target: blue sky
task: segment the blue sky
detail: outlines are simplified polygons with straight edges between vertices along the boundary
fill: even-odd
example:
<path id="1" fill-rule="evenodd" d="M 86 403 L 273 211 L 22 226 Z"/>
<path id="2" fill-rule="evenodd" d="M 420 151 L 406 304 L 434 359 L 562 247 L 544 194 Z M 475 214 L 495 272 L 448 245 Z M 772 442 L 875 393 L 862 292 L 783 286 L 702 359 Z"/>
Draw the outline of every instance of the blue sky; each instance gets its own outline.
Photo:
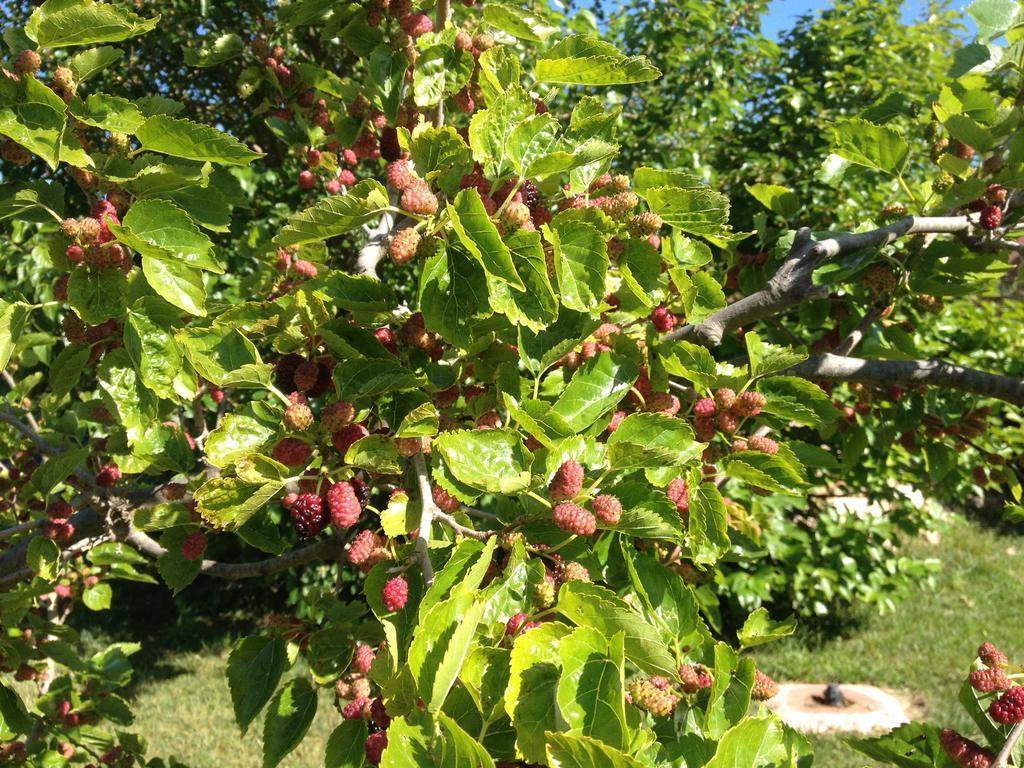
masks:
<path id="1" fill-rule="evenodd" d="M 772 0 L 768 13 L 763 19 L 762 29 L 765 35 L 776 39 L 784 32 L 791 27 L 798 16 L 822 10 L 831 6 L 830 0 Z M 907 20 L 911 20 L 921 14 L 927 5 L 927 0 L 907 0 L 904 4 L 904 15 Z M 964 7 L 969 4 L 968 0 L 959 0 L 953 3 L 954 8 L 962 11 Z M 965 21 L 970 27 L 970 33 L 973 34 L 973 22 L 965 15 Z"/>

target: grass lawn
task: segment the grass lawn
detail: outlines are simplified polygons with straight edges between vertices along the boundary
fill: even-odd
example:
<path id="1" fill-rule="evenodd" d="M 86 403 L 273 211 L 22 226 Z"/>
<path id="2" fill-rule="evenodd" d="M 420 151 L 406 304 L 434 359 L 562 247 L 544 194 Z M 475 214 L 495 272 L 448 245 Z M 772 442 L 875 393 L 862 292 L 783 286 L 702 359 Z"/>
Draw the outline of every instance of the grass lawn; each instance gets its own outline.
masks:
<path id="1" fill-rule="evenodd" d="M 1016 658 L 1024 658 L 1024 637 L 1020 630 L 1024 614 L 1024 536 L 1003 534 L 957 519 L 938 546 L 921 541 L 913 545 L 915 553 L 941 558 L 944 564 L 935 592 L 925 591 L 903 602 L 892 615 L 867 617 L 844 637 L 810 644 L 806 638 L 792 638 L 759 651 L 757 661 L 769 673 L 781 680 L 863 682 L 909 691 L 925 701 L 928 720 L 974 732 L 954 701 L 964 670 L 979 643 L 988 638 Z M 260 722 L 242 739 L 234 722 L 224 672 L 229 647 L 224 640 L 178 652 L 163 650 L 140 667 L 133 690 L 137 720 L 133 730 L 148 738 L 152 755 L 174 755 L 195 768 L 249 768 L 261 764 Z M 292 768 L 321 766 L 327 737 L 341 719 L 332 704 L 332 695 L 325 691 L 308 737 L 282 765 Z M 833 768 L 859 768 L 871 764 L 836 738 L 814 738 L 817 765 Z"/>
<path id="2" fill-rule="evenodd" d="M 919 540 L 912 545 L 914 554 L 940 558 L 943 563 L 935 591 L 925 590 L 901 603 L 894 614 L 868 617 L 843 637 L 816 644 L 798 636 L 766 647 L 757 657 L 760 666 L 776 679 L 793 681 L 867 683 L 905 691 L 924 702 L 927 721 L 959 729 L 969 735 L 977 733 L 972 723 L 956 702 L 957 693 L 979 644 L 989 639 L 1015 659 L 1024 659 L 1024 567 L 1024 535 L 1004 535 L 957 518 L 937 546 Z M 815 764 L 833 768 L 857 768 L 877 764 L 847 747 L 840 737 L 814 737 Z"/>

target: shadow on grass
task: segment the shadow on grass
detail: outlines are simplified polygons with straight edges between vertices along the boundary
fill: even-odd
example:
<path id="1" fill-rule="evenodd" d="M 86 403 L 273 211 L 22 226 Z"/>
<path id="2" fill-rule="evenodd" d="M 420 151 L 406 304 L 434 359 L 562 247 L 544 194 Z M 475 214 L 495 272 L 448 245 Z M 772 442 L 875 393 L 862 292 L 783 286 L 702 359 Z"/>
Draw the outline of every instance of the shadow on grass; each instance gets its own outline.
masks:
<path id="1" fill-rule="evenodd" d="M 115 641 L 141 643 L 142 649 L 132 657 L 135 670 L 132 685 L 125 691 L 130 697 L 140 685 L 173 679 L 189 671 L 181 657 L 189 653 L 218 652 L 233 644 L 238 637 L 253 632 L 260 619 L 271 612 L 286 610 L 286 593 L 266 583 L 250 583 L 238 584 L 201 577 L 181 595 L 173 596 L 163 583 L 153 584 L 119 581 L 113 583 L 115 594 L 110 610 L 94 613 L 81 608 L 72 615 L 69 624 L 81 634 L 87 650 L 92 653 Z"/>

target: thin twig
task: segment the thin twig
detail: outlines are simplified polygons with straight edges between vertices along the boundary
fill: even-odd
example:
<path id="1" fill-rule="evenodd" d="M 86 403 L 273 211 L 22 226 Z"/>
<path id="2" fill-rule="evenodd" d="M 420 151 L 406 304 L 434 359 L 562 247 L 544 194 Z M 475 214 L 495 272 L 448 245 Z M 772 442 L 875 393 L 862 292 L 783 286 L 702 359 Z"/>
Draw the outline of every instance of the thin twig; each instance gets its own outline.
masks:
<path id="1" fill-rule="evenodd" d="M 479 540 L 484 541 L 497 534 L 499 531 L 478 531 L 467 527 L 458 522 L 454 517 L 438 509 L 433 512 L 433 519 L 446 525 L 458 534 Z"/>
<path id="2" fill-rule="evenodd" d="M 38 433 L 41 429 L 30 411 L 26 410 L 25 413 L 25 418 L 28 424 Z M 6 369 L 2 371 L 2 375 L 5 381 L 11 390 L 14 391 L 17 385 L 10 373 Z"/>
<path id="3" fill-rule="evenodd" d="M 1024 733 L 1024 721 L 1019 721 L 1014 725 L 996 758 L 992 768 L 1007 768 L 1010 755 L 1021 738 Z"/>
<path id="4" fill-rule="evenodd" d="M 429 543 L 433 519 L 437 512 L 441 512 L 434 501 L 429 476 L 423 454 L 419 453 L 413 457 L 413 465 L 417 480 L 421 501 L 421 515 L 415 544 L 417 557 L 419 561 L 425 582 L 429 586 L 433 581 L 434 575 L 432 565 L 429 558 Z"/>

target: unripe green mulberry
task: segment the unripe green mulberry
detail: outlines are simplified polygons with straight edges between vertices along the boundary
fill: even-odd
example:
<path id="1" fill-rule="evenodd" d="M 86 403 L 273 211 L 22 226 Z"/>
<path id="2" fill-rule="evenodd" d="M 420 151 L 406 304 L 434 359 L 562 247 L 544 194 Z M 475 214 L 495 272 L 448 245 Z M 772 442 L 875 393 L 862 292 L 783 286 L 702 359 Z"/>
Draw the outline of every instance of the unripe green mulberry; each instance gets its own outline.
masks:
<path id="1" fill-rule="evenodd" d="M 632 701 L 635 705 L 657 717 L 669 716 L 674 711 L 679 699 L 669 691 L 662 690 L 649 680 L 636 680 L 629 684 L 629 691 Z"/>

